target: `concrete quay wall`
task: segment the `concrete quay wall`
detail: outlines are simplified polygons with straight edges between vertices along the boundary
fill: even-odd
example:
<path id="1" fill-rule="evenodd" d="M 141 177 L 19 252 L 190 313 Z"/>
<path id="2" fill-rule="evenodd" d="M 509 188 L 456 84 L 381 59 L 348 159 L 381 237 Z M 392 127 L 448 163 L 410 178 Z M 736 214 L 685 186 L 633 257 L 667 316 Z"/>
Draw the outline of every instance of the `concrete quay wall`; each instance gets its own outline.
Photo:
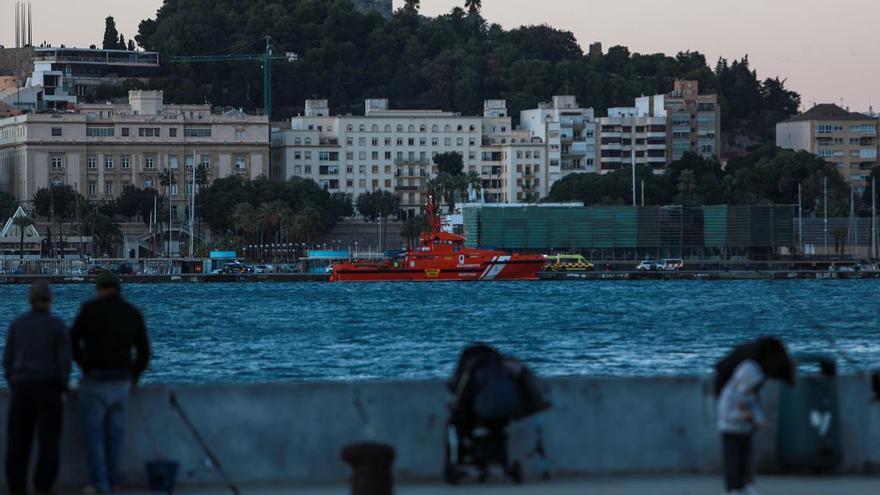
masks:
<path id="1" fill-rule="evenodd" d="M 341 481 L 349 476 L 349 468 L 340 461 L 339 452 L 346 443 L 366 439 L 386 442 L 396 447 L 395 475 L 400 479 L 437 479 L 443 464 L 447 396 L 441 381 L 400 382 L 300 383 L 287 384 L 149 386 L 135 392 L 128 415 L 129 426 L 124 468 L 129 483 L 145 485 L 144 463 L 159 456 L 180 461 L 179 483 L 208 485 L 221 479 L 168 402 L 172 389 L 232 479 L 242 482 Z M 551 471 L 558 475 L 616 475 L 662 473 L 711 473 L 720 467 L 719 442 L 715 426 L 715 404 L 708 378 L 655 378 L 578 378 L 549 380 L 555 407 L 540 416 Z M 839 379 L 844 456 L 843 473 L 862 473 L 880 467 L 880 404 L 873 402 L 868 377 L 848 376 Z M 74 390 L 66 403 L 60 487 L 74 488 L 87 484 L 85 457 Z M 771 426 L 759 435 L 759 464 L 764 471 L 774 471 L 775 428 Z M 776 421 L 777 388 L 767 386 L 764 403 L 772 425 Z M 0 416 L 5 421 L 10 397 L 7 390 L 0 391 Z M 5 440 L 0 447 L 5 457 Z"/>

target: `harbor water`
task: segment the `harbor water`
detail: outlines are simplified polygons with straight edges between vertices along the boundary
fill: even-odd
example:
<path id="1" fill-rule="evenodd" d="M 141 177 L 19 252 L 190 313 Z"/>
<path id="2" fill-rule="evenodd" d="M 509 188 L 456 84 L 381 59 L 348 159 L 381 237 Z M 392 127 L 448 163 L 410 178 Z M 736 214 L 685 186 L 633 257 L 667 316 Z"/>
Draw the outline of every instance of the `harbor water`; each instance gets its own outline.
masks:
<path id="1" fill-rule="evenodd" d="M 880 366 L 880 282 L 871 280 L 792 281 L 639 281 L 603 282 L 394 283 L 354 284 L 308 283 L 178 284 L 124 285 L 125 296 L 144 311 L 155 355 L 144 380 L 151 383 L 204 383 L 433 378 L 449 376 L 462 347 L 473 342 L 488 342 L 524 360 L 544 376 L 608 375 L 621 376 L 688 375 L 709 373 L 714 362 L 734 344 L 763 335 L 780 335 L 795 352 L 836 352 L 844 372 Z M 57 285 L 54 311 L 71 324 L 80 305 L 94 294 L 92 285 Z M 0 336 L 4 341 L 9 321 L 26 308 L 27 285 L 0 285 Z"/>

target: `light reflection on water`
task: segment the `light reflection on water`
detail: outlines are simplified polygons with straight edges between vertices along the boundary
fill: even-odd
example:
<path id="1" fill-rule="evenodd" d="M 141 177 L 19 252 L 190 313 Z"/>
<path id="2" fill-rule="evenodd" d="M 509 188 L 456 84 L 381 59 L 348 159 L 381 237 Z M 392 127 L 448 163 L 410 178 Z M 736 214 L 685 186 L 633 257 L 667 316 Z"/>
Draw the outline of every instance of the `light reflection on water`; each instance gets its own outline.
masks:
<path id="1" fill-rule="evenodd" d="M 782 336 L 794 351 L 829 351 L 827 336 L 806 323 L 814 319 L 827 327 L 840 348 L 868 367 L 880 367 L 880 303 L 880 282 L 869 280 L 830 281 L 690 281 L 491 283 L 457 284 L 365 284 L 291 283 L 126 285 L 125 296 L 143 310 L 149 328 L 155 354 L 145 382 L 246 382 L 267 381 L 437 378 L 449 376 L 461 347 L 475 341 L 489 342 L 522 359 L 543 375 L 674 375 L 707 373 L 714 362 L 735 343 L 766 334 Z M 71 323 L 80 304 L 93 294 L 91 285 L 56 286 L 56 313 Z M 25 308 L 26 286 L 0 286 L 0 337 L 4 338 L 9 320 Z M 853 366 L 841 361 L 841 369 L 852 371 Z"/>

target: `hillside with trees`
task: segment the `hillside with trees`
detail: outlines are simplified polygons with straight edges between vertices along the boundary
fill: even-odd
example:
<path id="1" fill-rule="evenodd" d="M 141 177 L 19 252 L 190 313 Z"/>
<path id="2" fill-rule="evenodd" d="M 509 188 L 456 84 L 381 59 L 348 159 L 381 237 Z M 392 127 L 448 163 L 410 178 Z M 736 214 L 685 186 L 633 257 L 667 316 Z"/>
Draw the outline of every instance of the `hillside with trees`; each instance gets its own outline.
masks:
<path id="1" fill-rule="evenodd" d="M 280 119 L 300 112 L 305 98 L 328 97 L 336 113 L 360 113 L 365 97 L 387 97 L 396 108 L 441 108 L 469 114 L 480 114 L 484 99 L 506 98 L 512 116 L 557 94 L 575 94 L 582 105 L 593 107 L 601 115 L 608 107 L 630 105 L 636 96 L 669 92 L 676 78 L 699 80 L 704 92 L 719 92 L 724 113 L 724 132 L 757 141 L 772 136 L 774 123 L 797 112 L 801 98 L 777 78 L 761 80 L 749 65 L 748 56 L 736 61 L 718 60 L 713 71 L 703 54 L 691 50 L 674 55 L 633 53 L 624 46 L 611 46 L 603 56 L 589 57 L 581 48 L 592 40 L 577 40 L 572 33 L 544 25 L 526 26 L 506 30 L 480 16 L 480 2 L 462 0 L 462 6 L 435 18 L 419 15 L 419 0 L 409 1 L 390 18 L 356 12 L 349 0 L 165 0 L 155 18 L 142 21 L 136 39 L 140 47 L 161 52 L 164 76 L 156 82 L 170 100 L 178 102 L 211 101 L 214 105 L 259 108 L 262 100 L 262 76 L 259 64 L 244 62 L 188 65 L 167 63 L 170 58 L 180 55 L 262 53 L 266 35 L 273 37 L 276 53 L 294 52 L 300 55 L 299 62 L 274 64 L 274 115 Z"/>

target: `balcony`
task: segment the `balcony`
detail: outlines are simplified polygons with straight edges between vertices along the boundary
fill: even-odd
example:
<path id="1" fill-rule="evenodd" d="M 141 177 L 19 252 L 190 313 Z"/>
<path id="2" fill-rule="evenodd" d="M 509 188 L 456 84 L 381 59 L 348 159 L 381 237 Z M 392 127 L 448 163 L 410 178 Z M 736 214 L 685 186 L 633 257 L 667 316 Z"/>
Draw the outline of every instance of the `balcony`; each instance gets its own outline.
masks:
<path id="1" fill-rule="evenodd" d="M 395 158 L 395 165 L 431 165 L 434 163 L 426 158 Z"/>

